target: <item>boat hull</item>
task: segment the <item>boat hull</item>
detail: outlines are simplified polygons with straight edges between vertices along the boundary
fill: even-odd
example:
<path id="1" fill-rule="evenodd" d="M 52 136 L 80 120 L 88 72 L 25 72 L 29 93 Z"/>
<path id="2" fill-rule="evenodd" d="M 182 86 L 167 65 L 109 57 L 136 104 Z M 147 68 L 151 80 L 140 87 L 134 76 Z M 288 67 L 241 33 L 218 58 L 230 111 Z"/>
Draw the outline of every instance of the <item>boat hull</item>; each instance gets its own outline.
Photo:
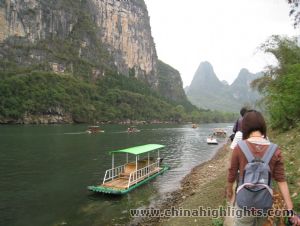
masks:
<path id="1" fill-rule="evenodd" d="M 117 195 L 121 195 L 125 194 L 142 185 L 153 179 L 159 175 L 163 174 L 166 171 L 170 169 L 170 167 L 165 165 L 160 171 L 152 175 L 137 183 L 133 185 L 128 188 L 124 189 L 119 189 L 115 188 L 107 187 L 101 185 L 95 186 L 87 186 L 88 190 L 95 192 L 109 194 Z"/>
<path id="2" fill-rule="evenodd" d="M 207 144 L 217 145 L 218 143 L 216 139 L 207 139 Z"/>

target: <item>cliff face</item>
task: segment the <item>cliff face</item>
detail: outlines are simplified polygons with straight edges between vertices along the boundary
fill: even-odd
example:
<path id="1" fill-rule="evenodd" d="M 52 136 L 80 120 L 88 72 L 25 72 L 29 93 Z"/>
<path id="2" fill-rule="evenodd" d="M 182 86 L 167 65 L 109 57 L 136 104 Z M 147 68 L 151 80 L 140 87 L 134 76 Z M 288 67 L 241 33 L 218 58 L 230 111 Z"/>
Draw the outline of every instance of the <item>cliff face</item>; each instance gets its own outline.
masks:
<path id="1" fill-rule="evenodd" d="M 187 110 L 195 108 L 188 101 L 183 90 L 179 72 L 172 68 L 158 61 L 154 42 L 151 33 L 151 29 L 147 9 L 144 0 L 5 0 L 0 1 L 0 91 L 1 95 L 0 112 L 0 123 L 46 123 L 85 122 L 95 120 L 129 119 L 158 116 L 167 118 L 166 113 L 172 113 L 171 108 L 179 104 L 185 106 Z M 157 114 L 163 108 L 155 109 L 162 99 L 167 110 Z M 136 102 L 148 105 L 141 107 L 134 106 Z M 121 102 L 117 99 L 123 96 L 119 93 L 125 94 Z M 148 111 L 141 113 L 140 108 Z M 150 114 L 153 109 L 157 110 Z"/>
<path id="2" fill-rule="evenodd" d="M 180 74 L 177 70 L 159 60 L 158 63 L 159 84 L 158 88 L 160 93 L 165 97 L 166 97 L 171 100 L 175 101 L 179 103 L 187 101 L 187 98 L 183 89 L 183 84 L 181 79 Z"/>
<path id="3" fill-rule="evenodd" d="M 25 35 L 24 27 L 23 26 L 20 22 L 17 16 L 16 9 L 17 11 L 17 5 L 12 5 L 11 7 L 10 1 L 6 0 L 5 1 L 5 2 L 0 3 L 1 8 L 0 9 L 0 42 L 3 42 L 7 37 L 17 35 L 15 36 L 20 36 L 24 37 Z"/>
<path id="4" fill-rule="evenodd" d="M 13 36 L 24 37 L 30 41 L 30 42 L 34 43 L 40 40 L 49 38 L 55 35 L 62 37 L 66 37 L 72 30 L 73 25 L 75 24 L 78 18 L 74 16 L 72 12 L 67 12 L 66 9 L 67 6 L 61 3 L 53 4 L 53 2 L 46 5 L 46 2 L 37 0 L 5 0 L 1 5 L 1 21 L 3 21 L 1 24 L 1 28 L 4 32 L 0 36 L 0 41 L 4 42 L 3 41 L 7 38 Z"/>
<path id="5" fill-rule="evenodd" d="M 95 22 L 102 32 L 101 40 L 108 45 L 109 52 L 112 54 L 116 64 L 120 71 L 125 74 L 129 74 L 128 67 L 136 77 L 141 77 L 147 80 L 156 87 L 157 85 L 157 81 L 155 76 L 157 75 L 157 57 L 154 43 L 151 32 L 147 10 L 139 5 L 132 4 L 132 1 L 98 0 L 92 0 L 96 7 L 94 11 L 95 18 Z"/>
<path id="6" fill-rule="evenodd" d="M 49 66 L 52 70 L 67 71 L 73 72 L 75 62 L 70 63 L 70 60 L 57 57 L 58 54 L 50 54 L 57 48 L 53 42 L 49 48 L 49 43 L 58 40 L 67 40 L 71 42 L 78 41 L 74 46 L 73 53 L 81 60 L 91 61 L 93 66 L 86 72 L 95 77 L 105 74 L 105 65 L 100 62 L 105 55 L 109 55 L 112 60 L 108 63 L 114 65 L 121 74 L 134 76 L 145 81 L 153 87 L 157 87 L 158 83 L 157 76 L 157 57 L 154 43 L 151 32 L 147 10 L 143 1 L 89 0 L 63 0 L 59 1 L 37 0 L 6 0 L 0 4 L 0 42 L 5 43 L 8 39 L 17 37 L 22 38 L 22 42 L 28 42 L 27 46 L 36 46 L 35 51 L 30 51 L 30 54 L 25 56 L 18 56 L 21 63 L 25 62 L 28 57 L 32 59 L 42 61 L 46 57 L 51 62 Z M 97 48 L 101 48 L 103 52 L 100 57 L 93 53 Z M 48 49 L 42 51 L 41 42 L 48 45 Z"/>

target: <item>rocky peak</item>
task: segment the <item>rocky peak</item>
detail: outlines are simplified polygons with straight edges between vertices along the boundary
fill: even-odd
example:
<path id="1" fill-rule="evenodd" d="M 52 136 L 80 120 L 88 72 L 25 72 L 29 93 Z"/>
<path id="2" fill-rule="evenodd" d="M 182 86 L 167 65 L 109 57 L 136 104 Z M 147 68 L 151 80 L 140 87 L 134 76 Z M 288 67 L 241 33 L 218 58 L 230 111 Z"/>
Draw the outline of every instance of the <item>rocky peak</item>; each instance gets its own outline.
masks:
<path id="1" fill-rule="evenodd" d="M 206 62 L 201 62 L 194 76 L 190 86 L 189 85 L 188 94 L 196 92 L 197 93 L 199 89 L 210 89 L 219 88 L 223 86 L 223 85 L 219 80 L 216 75 L 211 64 L 209 62 L 205 61 Z"/>
<path id="2" fill-rule="evenodd" d="M 250 73 L 247 69 L 241 69 L 237 77 L 234 82 L 230 85 L 226 82 L 220 82 L 213 70 L 213 68 L 211 64 L 207 62 L 202 62 L 198 68 L 195 74 L 192 82 L 190 86 L 186 91 L 188 98 L 192 103 L 201 108 L 211 109 L 232 112 L 238 112 L 241 107 L 245 104 L 253 104 L 259 97 L 257 92 L 251 89 L 250 83 L 261 75 L 260 73 L 254 74 Z"/>
<path id="3" fill-rule="evenodd" d="M 232 86 L 244 84 L 244 85 L 248 85 L 250 79 L 251 81 L 252 79 L 251 75 L 252 76 L 253 74 L 248 71 L 248 70 L 244 68 L 242 69 L 241 69 L 237 77 L 232 84 Z"/>
<path id="4" fill-rule="evenodd" d="M 247 69 L 243 68 L 245 69 L 241 69 L 237 77 L 234 81 L 230 87 L 233 97 L 237 100 L 247 100 L 250 102 L 252 102 L 258 99 L 259 97 L 259 95 L 257 91 L 252 90 L 251 86 L 251 82 L 257 78 L 261 76 L 261 74 L 260 73 L 254 74 L 250 72 Z"/>
<path id="5" fill-rule="evenodd" d="M 250 72 L 246 69 L 244 68 L 242 69 L 241 69 L 237 77 L 232 84 L 231 87 L 250 87 L 250 84 L 252 81 L 260 76 L 260 73 L 254 74 Z"/>

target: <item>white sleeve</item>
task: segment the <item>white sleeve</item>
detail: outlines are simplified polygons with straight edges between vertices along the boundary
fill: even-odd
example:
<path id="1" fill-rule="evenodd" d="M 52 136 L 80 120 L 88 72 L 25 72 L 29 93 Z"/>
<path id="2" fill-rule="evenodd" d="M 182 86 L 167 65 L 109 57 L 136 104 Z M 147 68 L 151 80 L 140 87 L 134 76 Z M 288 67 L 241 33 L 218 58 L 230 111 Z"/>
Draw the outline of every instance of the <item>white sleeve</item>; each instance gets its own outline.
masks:
<path id="1" fill-rule="evenodd" d="M 242 140 L 242 132 L 238 131 L 239 132 L 236 132 L 235 136 L 230 146 L 231 149 L 233 150 L 236 146 L 239 141 Z"/>

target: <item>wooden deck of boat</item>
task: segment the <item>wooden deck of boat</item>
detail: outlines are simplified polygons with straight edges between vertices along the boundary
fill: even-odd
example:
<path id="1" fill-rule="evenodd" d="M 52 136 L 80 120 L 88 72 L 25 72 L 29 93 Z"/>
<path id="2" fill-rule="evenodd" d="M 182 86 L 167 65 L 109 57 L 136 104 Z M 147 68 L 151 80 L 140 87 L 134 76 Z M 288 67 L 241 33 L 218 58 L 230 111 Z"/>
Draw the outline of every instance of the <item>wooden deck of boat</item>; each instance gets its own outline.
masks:
<path id="1" fill-rule="evenodd" d="M 128 184 L 128 179 L 126 178 L 117 178 L 112 180 L 108 182 L 107 182 L 104 184 L 102 185 L 106 187 L 120 188 L 122 189 L 123 188 L 127 188 Z"/>
<path id="2" fill-rule="evenodd" d="M 119 177 L 107 182 L 103 184 L 102 185 L 102 186 L 107 187 L 115 188 L 119 189 L 123 189 L 127 188 L 129 179 L 129 175 L 128 177 Z M 160 171 L 163 168 L 157 167 L 155 167 L 155 168 L 149 175 L 150 176 Z M 142 177 L 137 180 L 136 183 L 137 183 L 148 177 L 148 175 L 146 176 Z"/>

